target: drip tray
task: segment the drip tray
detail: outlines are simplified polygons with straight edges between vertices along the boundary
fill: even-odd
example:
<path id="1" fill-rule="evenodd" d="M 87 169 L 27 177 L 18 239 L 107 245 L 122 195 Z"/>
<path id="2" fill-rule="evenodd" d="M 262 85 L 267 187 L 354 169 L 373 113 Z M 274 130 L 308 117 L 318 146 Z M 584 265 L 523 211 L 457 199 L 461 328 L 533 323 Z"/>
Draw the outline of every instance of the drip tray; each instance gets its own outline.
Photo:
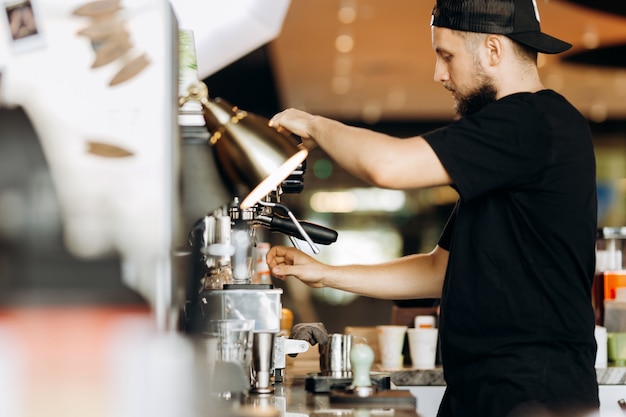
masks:
<path id="1" fill-rule="evenodd" d="M 342 404 L 348 406 L 366 406 L 379 407 L 383 406 L 392 407 L 395 409 L 408 409 L 415 410 L 417 402 L 415 397 L 407 390 L 386 390 L 378 391 L 365 395 L 359 395 L 359 393 L 346 390 L 338 390 L 332 389 L 329 396 L 330 403 L 335 404 Z"/>
<path id="2" fill-rule="evenodd" d="M 334 376 L 324 375 L 317 373 L 307 374 L 305 381 L 305 391 L 316 394 L 321 393 L 328 393 L 332 390 L 343 390 L 352 384 L 352 376 Z M 374 372 L 370 374 L 371 383 L 379 390 L 387 390 L 391 389 L 391 376 L 387 373 L 378 373 Z"/>

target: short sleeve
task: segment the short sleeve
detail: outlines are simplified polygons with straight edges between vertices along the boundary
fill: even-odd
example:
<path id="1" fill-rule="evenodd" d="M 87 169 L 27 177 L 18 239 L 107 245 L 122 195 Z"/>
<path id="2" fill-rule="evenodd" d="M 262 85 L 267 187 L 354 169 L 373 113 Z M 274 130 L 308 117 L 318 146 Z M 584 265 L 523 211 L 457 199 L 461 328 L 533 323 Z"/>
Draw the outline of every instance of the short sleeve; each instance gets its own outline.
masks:
<path id="1" fill-rule="evenodd" d="M 423 136 L 433 149 L 453 180 L 455 186 L 461 197 L 467 200 L 488 192 L 492 192 L 500 188 L 509 188 L 532 181 L 548 165 L 551 156 L 550 127 L 539 111 L 527 100 L 525 94 L 518 94 L 501 99 L 497 105 L 488 105 L 476 114 L 465 117 L 445 127 L 428 133 Z"/>
<path id="2" fill-rule="evenodd" d="M 458 206 L 458 201 L 452 212 L 445 225 L 441 234 L 438 242 L 438 246 L 448 251 L 449 252 L 451 248 L 452 238 L 457 212 Z"/>

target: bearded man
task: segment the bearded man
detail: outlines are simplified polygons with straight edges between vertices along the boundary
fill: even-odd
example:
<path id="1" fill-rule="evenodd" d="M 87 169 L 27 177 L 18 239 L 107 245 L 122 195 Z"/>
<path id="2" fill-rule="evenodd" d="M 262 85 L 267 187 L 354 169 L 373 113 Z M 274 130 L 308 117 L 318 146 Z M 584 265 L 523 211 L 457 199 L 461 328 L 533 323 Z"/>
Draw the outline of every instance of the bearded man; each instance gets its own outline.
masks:
<path id="1" fill-rule="evenodd" d="M 505 417 L 550 412 L 568 413 L 597 411 L 599 404 L 595 361 L 594 316 L 591 301 L 591 288 L 595 267 L 596 207 L 595 156 L 588 122 L 563 96 L 543 86 L 537 68 L 537 53 L 555 54 L 567 50 L 571 45 L 541 32 L 535 0 L 438 0 L 431 15 L 432 43 L 436 56 L 435 77 L 453 96 L 458 119 L 443 128 L 415 137 L 400 139 L 291 108 L 276 115 L 270 123 L 299 135 L 308 149 L 318 146 L 350 173 L 379 187 L 411 189 L 451 185 L 460 196 L 435 248 L 430 253 L 414 254 L 378 265 L 326 265 L 293 248 L 274 246 L 266 256 L 273 275 L 281 279 L 292 275 L 314 288 L 331 287 L 377 298 L 394 299 L 440 298 L 440 342 L 446 390 L 438 416 Z"/>

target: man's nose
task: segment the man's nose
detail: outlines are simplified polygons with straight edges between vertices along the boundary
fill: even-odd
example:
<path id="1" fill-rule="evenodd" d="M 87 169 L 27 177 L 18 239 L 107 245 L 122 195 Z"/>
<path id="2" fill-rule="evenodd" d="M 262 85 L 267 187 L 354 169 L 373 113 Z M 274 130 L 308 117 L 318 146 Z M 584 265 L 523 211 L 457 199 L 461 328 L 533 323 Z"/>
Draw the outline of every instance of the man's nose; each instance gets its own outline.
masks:
<path id="1" fill-rule="evenodd" d="M 450 80 L 449 79 L 449 74 L 445 65 L 441 64 L 438 59 L 435 65 L 434 76 L 434 81 L 438 82 L 442 82 Z"/>

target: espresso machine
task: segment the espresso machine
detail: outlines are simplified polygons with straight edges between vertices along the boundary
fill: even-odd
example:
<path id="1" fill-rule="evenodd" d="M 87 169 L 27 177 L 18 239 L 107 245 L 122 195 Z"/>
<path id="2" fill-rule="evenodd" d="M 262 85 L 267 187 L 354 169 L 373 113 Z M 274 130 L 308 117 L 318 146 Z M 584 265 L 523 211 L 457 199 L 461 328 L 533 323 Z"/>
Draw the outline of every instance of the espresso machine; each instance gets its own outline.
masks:
<path id="1" fill-rule="evenodd" d="M 254 320 L 254 338 L 252 346 L 252 382 L 251 393 L 266 394 L 273 392 L 272 381 L 281 382 L 285 365 L 285 355 L 308 351 L 308 342 L 279 335 L 282 306 L 282 289 L 273 286 L 269 277 L 258 277 L 254 267 L 258 256 L 257 230 L 261 228 L 286 235 L 297 248 L 299 241 L 305 241 L 314 253 L 319 253 L 318 244 L 329 245 L 337 240 L 337 231 L 312 223 L 298 220 L 288 207 L 281 203 L 281 196 L 286 193 L 298 193 L 302 190 L 306 165 L 304 149 L 299 147 L 297 138 L 269 127 L 267 120 L 239 109 L 220 98 L 209 99 L 207 86 L 200 81 L 190 83 L 186 94 L 181 95 L 181 108 L 188 121 L 197 115 L 195 122 L 183 123 L 183 189 L 193 189 L 193 193 L 182 193 L 190 199 L 182 205 L 188 208 L 189 244 L 191 264 L 187 286 L 184 327 L 190 334 L 201 335 L 208 321 L 228 319 Z M 205 189 L 196 187 L 216 175 L 225 180 L 220 190 Z M 276 159 L 276 163 L 269 168 L 257 165 L 268 159 Z M 283 164 L 295 164 L 282 174 Z M 193 219 L 193 212 L 205 211 L 199 218 Z"/>
<path id="2" fill-rule="evenodd" d="M 254 320 L 253 365 L 253 382 L 252 393 L 265 394 L 272 392 L 272 381 L 281 382 L 286 364 L 285 355 L 306 352 L 309 346 L 306 341 L 290 339 L 280 334 L 282 289 L 274 287 L 270 281 L 259 276 L 254 268 L 257 253 L 256 228 L 265 228 L 287 234 L 297 246 L 297 237 L 307 241 L 314 252 L 318 252 L 316 244 L 330 244 L 336 240 L 337 232 L 314 224 L 288 219 L 276 211 L 289 209 L 276 202 L 280 191 L 274 191 L 249 210 L 238 207 L 239 198 L 235 196 L 227 209 L 221 208 L 201 219 L 190 234 L 197 262 L 193 278 L 194 285 L 188 306 L 191 312 L 190 327 L 191 332 L 201 332 L 205 321 L 228 319 Z"/>

